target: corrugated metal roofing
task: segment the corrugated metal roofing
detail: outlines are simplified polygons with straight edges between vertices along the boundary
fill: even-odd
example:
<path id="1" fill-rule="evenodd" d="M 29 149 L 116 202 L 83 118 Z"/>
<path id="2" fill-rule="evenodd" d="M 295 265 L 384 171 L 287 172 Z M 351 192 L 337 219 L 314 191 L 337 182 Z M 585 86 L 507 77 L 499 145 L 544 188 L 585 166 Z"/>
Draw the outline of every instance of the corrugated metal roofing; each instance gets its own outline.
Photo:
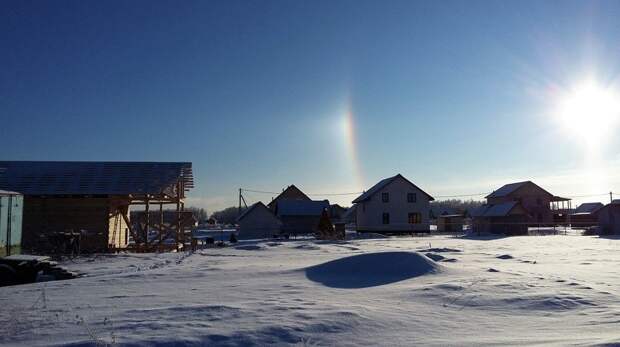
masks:
<path id="1" fill-rule="evenodd" d="M 376 184 L 367 191 L 360 195 L 359 197 L 352 201 L 352 203 L 358 203 L 367 200 L 376 193 L 378 192 L 393 181 L 398 178 L 403 178 L 407 182 L 423 193 L 428 196 L 430 201 L 434 201 L 434 198 L 425 192 L 410 181 L 400 174 L 395 175 L 395 176 L 383 179 Z"/>
<path id="2" fill-rule="evenodd" d="M 186 190 L 193 188 L 192 164 L 188 162 L 112 162 L 40 161 L 0 161 L 0 189 L 14 190 L 26 195 L 118 195 L 141 194 L 158 194 L 169 191 L 175 185 L 178 180 L 182 181 Z"/>
<path id="3" fill-rule="evenodd" d="M 278 216 L 320 216 L 324 209 L 329 209 L 329 204 L 328 200 L 316 201 L 297 200 L 287 199 L 281 199 L 277 204 L 276 210 Z"/>
<path id="4" fill-rule="evenodd" d="M 513 202 L 509 202 L 493 205 L 485 212 L 485 217 L 496 217 L 505 216 L 509 215 L 510 211 L 519 203 L 515 201 L 511 201 Z"/>
<path id="5" fill-rule="evenodd" d="M 515 201 L 507 202 L 499 204 L 491 205 L 486 204 L 479 207 L 472 211 L 471 215 L 474 217 L 499 217 L 508 216 L 512 210 L 519 203 Z"/>

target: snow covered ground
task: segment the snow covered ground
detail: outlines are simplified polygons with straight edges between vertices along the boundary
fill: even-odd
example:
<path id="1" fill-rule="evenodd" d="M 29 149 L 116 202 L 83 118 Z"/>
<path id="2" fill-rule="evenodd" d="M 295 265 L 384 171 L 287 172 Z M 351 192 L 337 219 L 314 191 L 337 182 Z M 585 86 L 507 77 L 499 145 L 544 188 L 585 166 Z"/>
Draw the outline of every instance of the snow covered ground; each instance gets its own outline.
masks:
<path id="1" fill-rule="evenodd" d="M 345 242 L 324 242 L 309 240 L 266 242 L 245 242 L 226 249 L 206 249 L 193 253 L 99 255 L 64 263 L 70 269 L 87 275 L 80 279 L 0 288 L 0 345 L 46 346 L 51 345 L 86 346 L 112 344 L 140 346 L 206 345 L 213 346 L 291 345 L 314 346 L 400 345 L 620 345 L 620 239 L 579 236 L 541 236 L 498 238 L 456 238 L 448 236 L 352 240 Z"/>

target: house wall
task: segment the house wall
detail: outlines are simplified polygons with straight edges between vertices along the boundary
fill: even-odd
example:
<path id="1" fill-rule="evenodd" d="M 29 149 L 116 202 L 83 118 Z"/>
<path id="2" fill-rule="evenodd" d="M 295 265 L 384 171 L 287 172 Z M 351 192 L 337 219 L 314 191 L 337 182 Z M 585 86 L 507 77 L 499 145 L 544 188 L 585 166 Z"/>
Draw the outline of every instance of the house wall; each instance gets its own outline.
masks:
<path id="1" fill-rule="evenodd" d="M 525 215 L 508 215 L 510 216 L 496 217 L 477 217 L 472 220 L 472 231 L 476 233 L 487 233 L 511 235 L 525 235 L 528 233 L 527 218 Z"/>
<path id="2" fill-rule="evenodd" d="M 597 211 L 598 221 L 603 233 L 608 234 L 620 234 L 620 205 L 616 205 L 610 204 L 601 209 Z"/>
<path id="3" fill-rule="evenodd" d="M 429 215 L 430 211 L 430 203 L 427 195 L 420 190 L 416 188 L 403 179 L 399 177 L 375 194 L 368 200 L 357 204 L 356 217 L 357 230 L 361 232 L 426 232 L 430 231 Z M 413 224 L 408 224 L 408 213 L 421 213 L 421 223 Z M 411 203 L 407 202 L 407 193 L 416 193 L 417 198 L 415 203 Z M 383 224 L 383 212 L 390 213 L 390 224 Z M 382 193 L 389 192 L 389 202 L 385 203 L 382 200 Z"/>
<path id="4" fill-rule="evenodd" d="M 109 198 L 78 198 L 38 197 L 26 196 L 24 200 L 22 234 L 22 246 L 24 250 L 39 253 L 48 253 L 58 248 L 58 239 L 51 235 L 57 232 L 82 232 L 80 246 L 81 252 L 95 252 L 107 250 L 109 226 Z"/>
<path id="5" fill-rule="evenodd" d="M 252 239 L 269 238 L 280 233 L 281 223 L 268 209 L 259 207 L 254 209 L 244 216 L 242 220 L 238 222 L 239 224 L 239 232 L 238 239 Z"/>
<path id="6" fill-rule="evenodd" d="M 516 191 L 504 197 L 487 198 L 488 204 L 496 204 L 513 201 L 519 201 L 521 204 L 527 211 L 530 216 L 528 217 L 527 222 L 532 225 L 545 224 L 553 224 L 553 214 L 550 207 L 551 199 L 549 194 L 532 184 L 527 184 Z"/>

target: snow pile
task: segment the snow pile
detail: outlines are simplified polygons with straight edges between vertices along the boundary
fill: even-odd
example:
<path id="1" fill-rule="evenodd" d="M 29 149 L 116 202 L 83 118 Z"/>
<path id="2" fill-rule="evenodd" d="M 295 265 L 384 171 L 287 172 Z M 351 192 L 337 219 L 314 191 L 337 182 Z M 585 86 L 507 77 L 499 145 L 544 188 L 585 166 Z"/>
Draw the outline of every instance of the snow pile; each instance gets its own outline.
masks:
<path id="1" fill-rule="evenodd" d="M 363 288 L 383 285 L 442 271 L 441 267 L 430 259 L 414 252 L 381 252 L 361 254 L 334 260 L 321 264 L 306 268 L 305 272 L 308 279 L 322 284 L 329 287 L 340 288 Z"/>

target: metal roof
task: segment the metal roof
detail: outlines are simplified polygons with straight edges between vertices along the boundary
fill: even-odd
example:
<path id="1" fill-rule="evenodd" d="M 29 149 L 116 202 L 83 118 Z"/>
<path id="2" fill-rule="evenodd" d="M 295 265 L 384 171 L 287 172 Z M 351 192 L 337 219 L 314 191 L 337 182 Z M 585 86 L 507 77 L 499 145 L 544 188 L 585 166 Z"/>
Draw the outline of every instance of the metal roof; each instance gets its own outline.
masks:
<path id="1" fill-rule="evenodd" d="M 4 190 L 0 190 L 0 196 L 19 196 L 23 194 L 17 192 Z"/>
<path id="2" fill-rule="evenodd" d="M 271 208 L 278 201 L 282 199 L 290 199 L 305 200 L 310 201 L 311 199 L 297 187 L 293 184 L 285 189 L 268 203 L 267 206 Z"/>
<path id="3" fill-rule="evenodd" d="M 237 221 L 240 221 L 248 215 L 249 215 L 251 211 L 255 210 L 257 208 L 261 208 L 261 207 L 266 210 L 269 214 L 273 215 L 273 217 L 277 219 L 277 218 L 272 212 L 269 208 L 260 201 L 247 208 L 237 219 Z"/>
<path id="4" fill-rule="evenodd" d="M 551 201 L 568 201 L 571 199 L 555 196 L 538 185 L 531 181 L 524 181 L 522 182 L 518 182 L 507 184 L 501 187 L 497 190 L 486 196 L 485 198 L 505 197 L 515 192 L 524 186 L 530 184 L 537 188 L 546 194 L 550 197 Z"/>
<path id="5" fill-rule="evenodd" d="M 96 162 L 58 161 L 0 161 L 0 189 L 13 190 L 18 191 L 25 195 L 110 195 L 151 194 L 170 193 L 178 181 L 183 182 L 186 191 L 193 187 L 192 163 L 188 162 Z"/>
<path id="6" fill-rule="evenodd" d="M 479 207 L 472 211 L 471 214 L 474 217 L 501 217 L 510 215 L 510 213 L 519 203 L 516 201 L 507 202 L 498 204 L 490 205 L 486 204 Z"/>
<path id="7" fill-rule="evenodd" d="M 358 203 L 367 200 L 376 193 L 388 185 L 396 179 L 400 177 L 424 194 L 428 196 L 429 200 L 433 202 L 434 198 L 425 192 L 410 181 L 400 174 L 381 180 L 367 191 L 360 195 L 359 197 L 352 201 L 352 203 Z"/>
<path id="8" fill-rule="evenodd" d="M 583 203 L 578 206 L 574 214 L 583 213 L 591 213 L 600 208 L 604 206 L 605 205 L 599 202 L 592 202 L 590 203 Z"/>
<path id="9" fill-rule="evenodd" d="M 320 216 L 324 210 L 329 208 L 329 204 L 328 200 L 316 201 L 299 200 L 287 199 L 281 199 L 277 204 L 276 210 L 278 216 Z"/>
<path id="10" fill-rule="evenodd" d="M 507 184 L 501 187 L 493 192 L 487 196 L 486 197 L 486 198 L 493 197 L 501 197 L 506 196 L 516 191 L 522 187 L 529 183 L 534 183 L 530 181 L 522 181 L 524 182 L 519 182 Z"/>

